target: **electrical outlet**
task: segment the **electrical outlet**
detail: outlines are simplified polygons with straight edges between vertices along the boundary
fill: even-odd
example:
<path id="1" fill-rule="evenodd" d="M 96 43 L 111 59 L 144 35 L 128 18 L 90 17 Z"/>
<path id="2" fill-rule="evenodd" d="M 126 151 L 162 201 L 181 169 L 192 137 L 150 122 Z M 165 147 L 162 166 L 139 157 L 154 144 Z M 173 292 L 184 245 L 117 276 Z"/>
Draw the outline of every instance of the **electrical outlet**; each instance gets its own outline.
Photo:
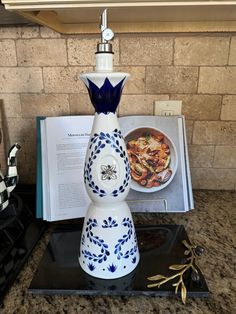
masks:
<path id="1" fill-rule="evenodd" d="M 182 101 L 176 100 L 168 100 L 164 101 L 155 101 L 154 108 L 154 115 L 170 116 L 173 115 L 181 115 L 182 107 Z"/>

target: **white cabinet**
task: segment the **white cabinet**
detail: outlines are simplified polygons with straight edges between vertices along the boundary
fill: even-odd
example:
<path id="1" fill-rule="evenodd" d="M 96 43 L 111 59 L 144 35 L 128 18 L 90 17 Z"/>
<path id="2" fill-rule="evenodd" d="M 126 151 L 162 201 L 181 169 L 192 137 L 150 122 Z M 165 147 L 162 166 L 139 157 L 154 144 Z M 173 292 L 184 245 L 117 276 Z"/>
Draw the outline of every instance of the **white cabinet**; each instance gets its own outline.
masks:
<path id="1" fill-rule="evenodd" d="M 207 0 L 199 1 L 194 1 L 190 0 L 184 1 L 168 1 L 164 0 L 160 1 L 156 0 L 149 1 L 135 0 L 125 0 L 113 1 L 105 0 L 101 1 L 95 0 L 43 0 L 39 1 L 29 0 L 2 0 L 2 2 L 8 10 L 15 11 L 29 19 L 41 24 L 46 25 L 59 32 L 71 34 L 76 33 L 94 33 L 98 32 L 98 23 L 100 14 L 104 8 L 108 8 L 110 25 L 115 32 L 177 32 L 236 31 L 236 1 L 211 1 Z"/>

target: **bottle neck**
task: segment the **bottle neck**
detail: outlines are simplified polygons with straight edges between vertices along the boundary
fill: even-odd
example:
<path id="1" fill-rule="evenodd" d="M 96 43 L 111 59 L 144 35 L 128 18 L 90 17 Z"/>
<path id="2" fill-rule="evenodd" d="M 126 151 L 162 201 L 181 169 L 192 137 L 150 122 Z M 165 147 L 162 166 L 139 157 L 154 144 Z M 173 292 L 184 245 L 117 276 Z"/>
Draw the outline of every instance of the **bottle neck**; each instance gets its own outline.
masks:
<path id="1" fill-rule="evenodd" d="M 94 121 L 93 125 L 93 129 L 92 134 L 98 132 L 100 133 L 101 131 L 104 132 L 108 132 L 108 133 L 114 130 L 115 129 L 120 129 L 116 113 L 110 112 L 108 113 L 95 113 Z"/>
<path id="2" fill-rule="evenodd" d="M 113 53 L 101 52 L 97 53 L 96 54 L 96 64 L 95 71 L 98 72 L 113 72 Z"/>

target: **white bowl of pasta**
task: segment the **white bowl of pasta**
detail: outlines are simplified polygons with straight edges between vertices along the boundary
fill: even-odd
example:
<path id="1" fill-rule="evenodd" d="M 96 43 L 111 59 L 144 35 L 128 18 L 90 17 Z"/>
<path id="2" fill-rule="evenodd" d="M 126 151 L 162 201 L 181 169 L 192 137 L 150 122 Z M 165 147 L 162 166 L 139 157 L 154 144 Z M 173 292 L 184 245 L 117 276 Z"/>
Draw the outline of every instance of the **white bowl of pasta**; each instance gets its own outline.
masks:
<path id="1" fill-rule="evenodd" d="M 177 171 L 178 159 L 176 148 L 172 140 L 163 132 L 155 128 L 147 127 L 140 127 L 130 131 L 129 133 L 124 136 L 129 158 L 131 173 L 131 189 L 142 192 L 149 193 L 158 191 L 163 189 L 169 185 L 173 179 Z"/>

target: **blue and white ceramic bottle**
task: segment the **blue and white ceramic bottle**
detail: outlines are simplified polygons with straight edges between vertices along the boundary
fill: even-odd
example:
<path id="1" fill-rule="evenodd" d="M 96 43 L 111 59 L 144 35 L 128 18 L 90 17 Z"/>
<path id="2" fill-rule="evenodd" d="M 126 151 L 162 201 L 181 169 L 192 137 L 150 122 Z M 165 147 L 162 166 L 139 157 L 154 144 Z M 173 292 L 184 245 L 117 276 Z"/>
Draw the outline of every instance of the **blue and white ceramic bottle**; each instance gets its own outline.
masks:
<path id="1" fill-rule="evenodd" d="M 135 269 L 139 261 L 139 254 L 135 230 L 130 210 L 125 200 L 130 188 L 130 170 L 128 158 L 125 145 L 118 122 L 116 113 L 116 109 L 119 103 L 123 87 L 130 74 L 124 73 L 113 72 L 113 58 L 112 47 L 108 40 L 112 39 L 113 35 L 112 31 L 107 28 L 106 15 L 106 9 L 103 13 L 101 26 L 102 38 L 101 42 L 98 46 L 96 56 L 96 72 L 82 74 L 81 78 L 87 87 L 91 101 L 96 111 L 88 148 L 87 153 L 84 172 L 84 180 L 87 192 L 92 201 L 87 211 L 82 232 L 79 257 L 79 262 L 83 270 L 89 274 L 96 277 L 106 279 L 112 279 L 121 277 L 127 275 Z"/>

